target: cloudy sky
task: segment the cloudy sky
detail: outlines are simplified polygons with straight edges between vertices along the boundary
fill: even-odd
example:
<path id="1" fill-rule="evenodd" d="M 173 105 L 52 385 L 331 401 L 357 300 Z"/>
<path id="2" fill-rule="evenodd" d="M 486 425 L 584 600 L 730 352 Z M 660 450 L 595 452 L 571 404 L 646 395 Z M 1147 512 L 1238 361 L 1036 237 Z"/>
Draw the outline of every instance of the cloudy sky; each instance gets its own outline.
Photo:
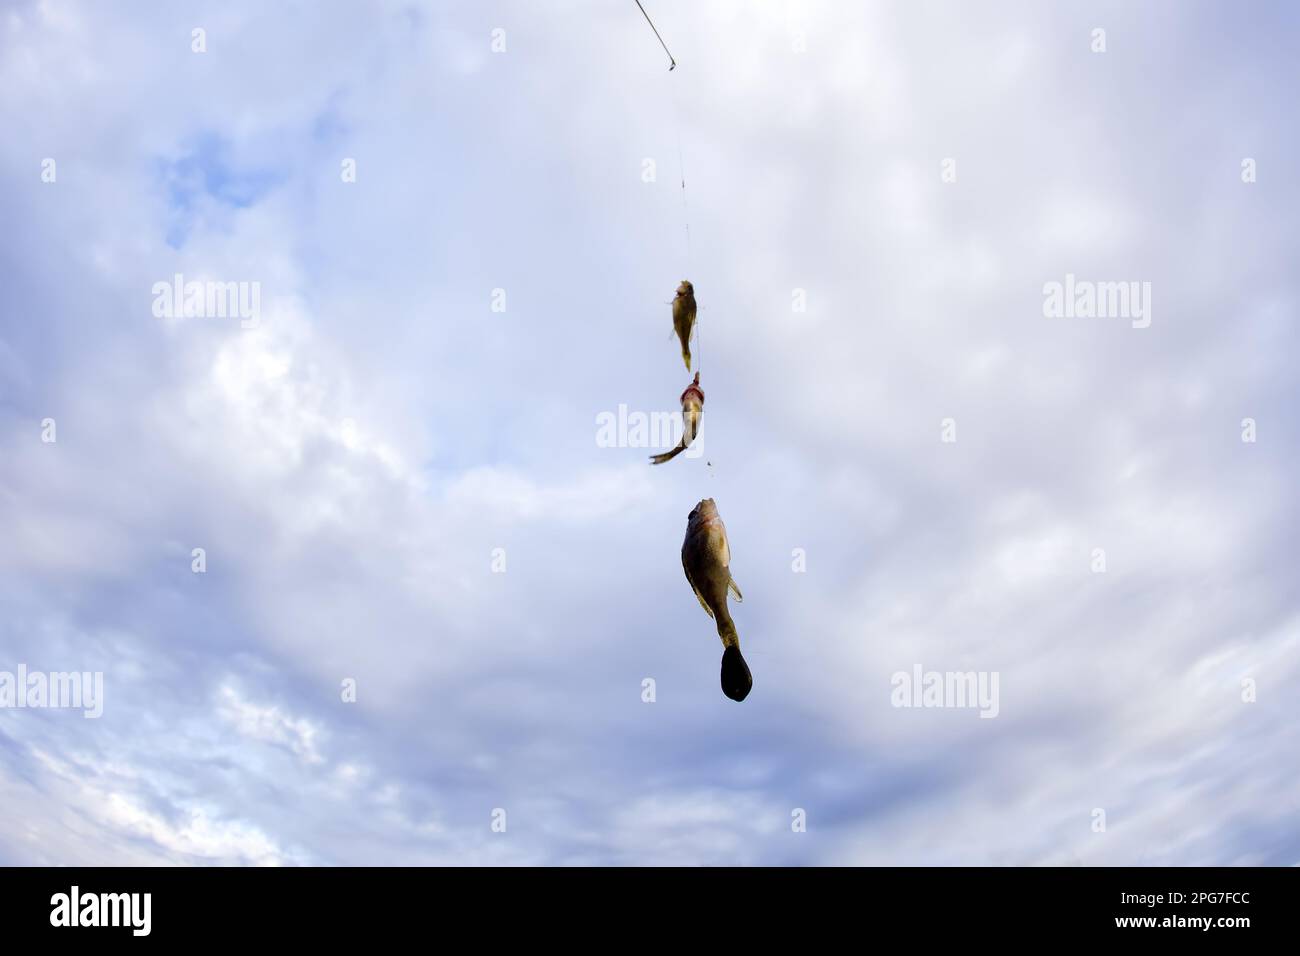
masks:
<path id="1" fill-rule="evenodd" d="M 1291 864 L 1300 862 L 1300 604 L 1297 600 L 1297 202 L 1297 8 L 1287 3 L 812 3 L 657 0 L 647 5 L 680 65 L 674 72 L 633 1 L 99 4 L 5 0 L 0 28 L 0 671 L 103 672 L 105 711 L 0 708 L 0 864 Z M 672 411 L 686 382 L 666 304 L 682 277 L 696 284 L 705 422 L 701 456 L 650 469 L 646 449 L 597 443 L 602 413 Z M 755 690 L 737 705 L 717 685 L 721 644 L 683 577 L 679 553 L 688 511 L 704 496 L 718 501 L 745 601 L 733 609 Z M 918 668 L 999 676 L 997 717 L 969 708 L 898 707 L 892 675 Z M 1150 283 L 1147 328 L 1123 315 L 1046 317 L 1044 286 L 1077 280 Z M 176 276 L 259 288 L 259 319 L 156 314 L 154 285 Z"/>

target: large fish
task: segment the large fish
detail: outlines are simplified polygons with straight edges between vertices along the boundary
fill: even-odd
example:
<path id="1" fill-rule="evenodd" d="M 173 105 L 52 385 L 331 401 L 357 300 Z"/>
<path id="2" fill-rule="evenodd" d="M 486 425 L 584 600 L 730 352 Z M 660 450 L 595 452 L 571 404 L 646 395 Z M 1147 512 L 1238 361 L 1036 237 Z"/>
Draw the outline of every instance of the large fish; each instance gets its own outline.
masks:
<path id="1" fill-rule="evenodd" d="M 652 456 L 650 460 L 652 464 L 661 464 L 667 462 L 686 449 L 698 435 L 704 399 L 704 394 L 699 386 L 700 373 L 696 371 L 693 382 L 683 391 L 680 399 L 684 425 L 682 437 L 677 446 L 668 452 Z"/>
<path id="2" fill-rule="evenodd" d="M 674 328 L 681 344 L 682 356 L 688 372 L 691 368 L 691 357 L 689 345 L 690 338 L 696 318 L 696 304 L 692 283 L 683 279 L 676 291 L 672 306 L 672 312 Z"/>
<path id="3" fill-rule="evenodd" d="M 700 501 L 690 513 L 682 553 L 683 564 L 686 576 L 702 606 L 715 620 L 724 648 L 721 664 L 721 686 L 725 695 L 732 700 L 743 701 L 752 688 L 752 676 L 740 650 L 738 635 L 727 605 L 728 591 L 740 602 L 743 597 L 729 570 L 730 553 L 726 530 L 712 498 Z"/>

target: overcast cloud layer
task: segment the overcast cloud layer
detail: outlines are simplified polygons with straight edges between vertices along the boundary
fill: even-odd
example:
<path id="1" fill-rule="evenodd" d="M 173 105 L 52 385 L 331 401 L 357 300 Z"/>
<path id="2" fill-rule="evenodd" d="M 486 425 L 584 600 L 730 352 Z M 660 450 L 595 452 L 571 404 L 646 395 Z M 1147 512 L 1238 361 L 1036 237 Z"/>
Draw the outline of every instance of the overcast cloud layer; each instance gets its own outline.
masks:
<path id="1" fill-rule="evenodd" d="M 650 3 L 680 65 L 674 72 L 633 3 L 107 3 L 10 0 L 0 17 L 0 670 L 103 671 L 105 713 L 0 708 L 0 864 L 757 864 L 1294 864 L 1300 862 L 1300 605 L 1297 601 L 1297 218 L 1297 7 L 1280 3 Z M 646 449 L 597 446 L 601 412 L 672 410 L 686 382 L 666 304 L 682 277 L 699 294 L 705 454 L 651 470 Z M 689 509 L 706 495 L 718 501 L 745 601 L 733 609 L 756 686 L 739 706 L 718 689 L 719 640 L 684 579 L 678 554 Z M 998 672 L 999 713 L 892 707 L 892 674 L 924 670 Z M 261 283 L 261 320 L 155 317 L 153 284 L 188 278 Z M 1150 320 L 1044 317 L 1044 287 L 1066 278 L 1151 283 Z"/>

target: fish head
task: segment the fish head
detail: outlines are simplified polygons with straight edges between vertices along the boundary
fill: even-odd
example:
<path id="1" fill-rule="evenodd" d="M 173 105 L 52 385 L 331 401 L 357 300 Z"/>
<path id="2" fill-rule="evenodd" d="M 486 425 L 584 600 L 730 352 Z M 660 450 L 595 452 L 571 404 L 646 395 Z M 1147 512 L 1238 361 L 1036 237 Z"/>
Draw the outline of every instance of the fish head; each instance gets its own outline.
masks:
<path id="1" fill-rule="evenodd" d="M 700 501 L 689 514 L 687 523 L 693 525 L 717 517 L 718 512 L 713 498 L 708 498 Z"/>
<path id="2" fill-rule="evenodd" d="M 675 294 L 679 297 L 688 296 L 693 296 L 693 286 L 691 282 L 687 280 L 682 280 L 677 289 Z"/>

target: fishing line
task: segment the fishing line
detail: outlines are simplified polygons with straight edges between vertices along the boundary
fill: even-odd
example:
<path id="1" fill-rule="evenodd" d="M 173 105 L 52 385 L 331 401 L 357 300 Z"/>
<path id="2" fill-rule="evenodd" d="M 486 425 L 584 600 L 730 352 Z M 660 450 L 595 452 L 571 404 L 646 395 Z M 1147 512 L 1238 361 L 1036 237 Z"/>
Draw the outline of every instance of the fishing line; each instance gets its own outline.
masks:
<path id="1" fill-rule="evenodd" d="M 693 261 L 692 256 L 690 218 L 686 187 L 686 179 L 684 165 L 684 153 L 682 145 L 680 106 L 676 88 L 674 88 L 671 97 L 673 108 L 679 166 L 679 178 L 685 236 L 687 274 L 691 273 Z M 702 359 L 702 342 L 700 334 L 700 320 L 697 308 L 695 335 L 697 356 Z M 697 362 L 697 370 L 703 362 Z"/>
<path id="2" fill-rule="evenodd" d="M 690 218 L 686 189 L 686 181 L 681 131 L 681 114 L 677 88 L 673 87 L 670 92 L 674 117 L 674 124 L 676 136 L 679 168 L 679 176 L 685 237 L 687 273 L 691 273 L 692 261 Z M 666 43 L 646 11 L 640 0 L 634 0 L 670 60 L 669 72 L 673 71 L 677 64 Z M 695 347 L 694 366 L 698 375 L 702 367 L 702 338 L 698 305 L 694 327 Z M 712 472 L 712 461 L 707 465 Z"/>
<path id="3" fill-rule="evenodd" d="M 637 5 L 658 39 L 666 54 L 669 55 L 670 61 L 669 71 L 672 71 L 676 65 L 675 59 L 672 55 L 659 33 L 653 22 L 639 0 L 636 0 Z"/>

